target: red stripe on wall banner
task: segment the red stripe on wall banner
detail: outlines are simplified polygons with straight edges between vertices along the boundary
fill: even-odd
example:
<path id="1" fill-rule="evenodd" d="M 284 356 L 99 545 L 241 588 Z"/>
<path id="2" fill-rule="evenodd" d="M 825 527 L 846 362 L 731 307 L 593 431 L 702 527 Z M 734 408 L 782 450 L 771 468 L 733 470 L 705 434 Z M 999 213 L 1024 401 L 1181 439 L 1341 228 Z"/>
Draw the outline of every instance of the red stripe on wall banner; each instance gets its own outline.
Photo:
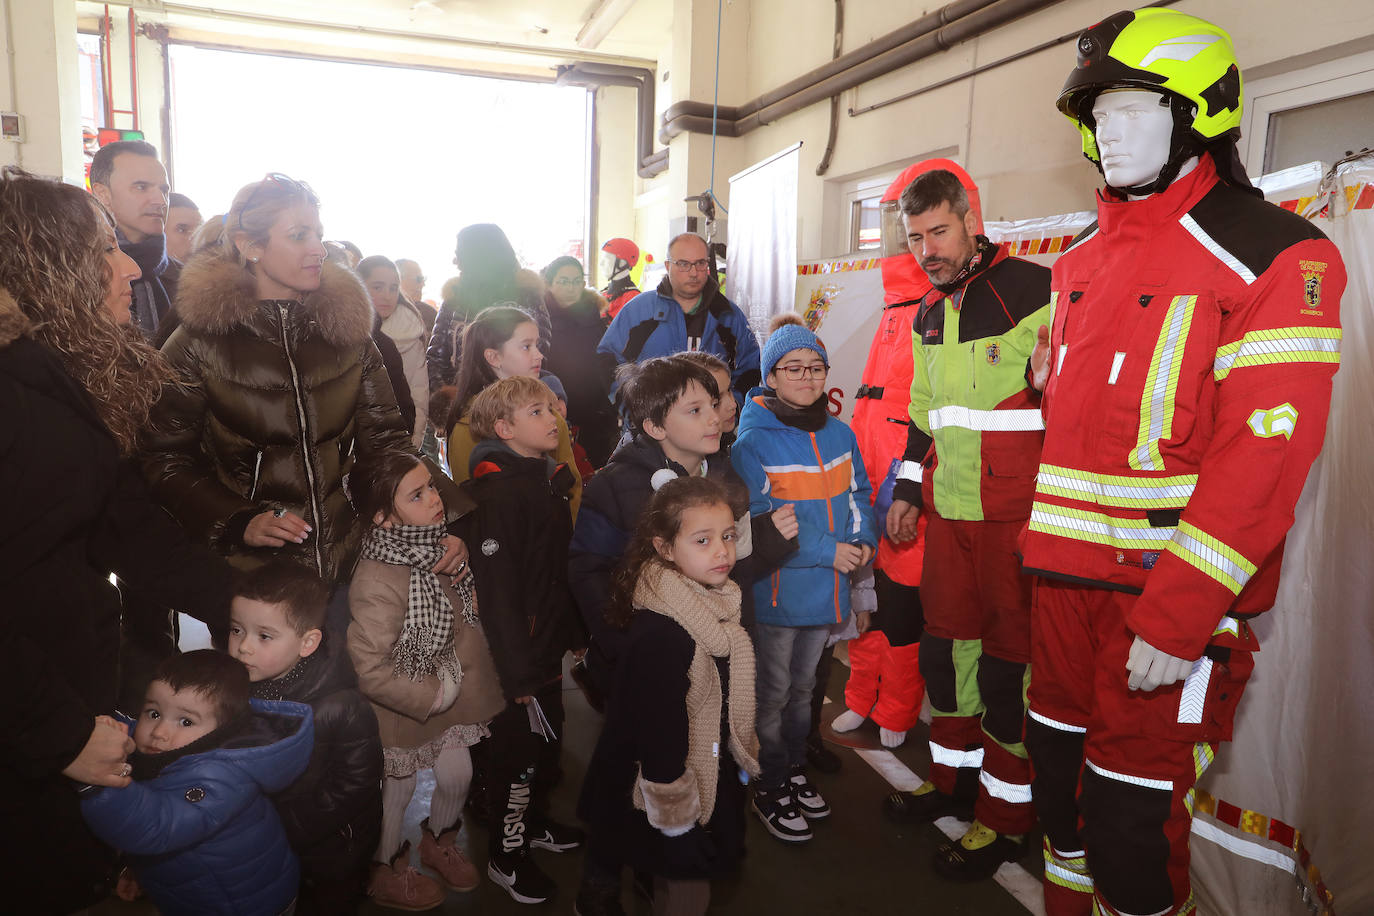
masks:
<path id="1" fill-rule="evenodd" d="M 1366 183 L 1360 193 L 1352 209 L 1358 210 L 1374 208 L 1374 184 Z"/>

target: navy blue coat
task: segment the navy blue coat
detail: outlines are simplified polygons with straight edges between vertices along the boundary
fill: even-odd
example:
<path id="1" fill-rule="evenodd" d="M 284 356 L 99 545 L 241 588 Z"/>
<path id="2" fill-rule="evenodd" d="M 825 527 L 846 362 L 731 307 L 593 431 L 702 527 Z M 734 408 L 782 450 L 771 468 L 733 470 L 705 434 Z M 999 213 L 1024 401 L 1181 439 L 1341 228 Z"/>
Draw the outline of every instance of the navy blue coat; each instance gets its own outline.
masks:
<path id="1" fill-rule="evenodd" d="M 309 706 L 295 702 L 253 700 L 252 727 L 223 746 L 176 760 L 151 779 L 119 789 L 92 789 L 82 801 L 82 813 L 95 835 L 129 855 L 140 884 L 164 916 L 219 914 L 226 916 L 268 916 L 282 912 L 297 896 L 300 868 L 269 795 L 285 788 L 306 769 L 313 745 L 313 716 Z"/>

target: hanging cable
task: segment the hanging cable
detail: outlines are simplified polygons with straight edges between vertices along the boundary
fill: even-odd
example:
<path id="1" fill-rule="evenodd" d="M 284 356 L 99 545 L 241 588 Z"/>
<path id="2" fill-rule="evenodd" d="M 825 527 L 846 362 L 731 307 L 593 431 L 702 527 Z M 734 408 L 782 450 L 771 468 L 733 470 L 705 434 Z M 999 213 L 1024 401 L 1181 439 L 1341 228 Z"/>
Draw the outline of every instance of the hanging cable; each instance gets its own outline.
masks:
<path id="1" fill-rule="evenodd" d="M 710 177 L 708 188 L 705 193 L 723 213 L 729 213 L 714 192 L 714 175 L 716 156 L 717 124 L 719 87 L 719 68 L 723 13 L 723 0 L 718 0 L 717 28 L 712 113 L 711 154 Z"/>

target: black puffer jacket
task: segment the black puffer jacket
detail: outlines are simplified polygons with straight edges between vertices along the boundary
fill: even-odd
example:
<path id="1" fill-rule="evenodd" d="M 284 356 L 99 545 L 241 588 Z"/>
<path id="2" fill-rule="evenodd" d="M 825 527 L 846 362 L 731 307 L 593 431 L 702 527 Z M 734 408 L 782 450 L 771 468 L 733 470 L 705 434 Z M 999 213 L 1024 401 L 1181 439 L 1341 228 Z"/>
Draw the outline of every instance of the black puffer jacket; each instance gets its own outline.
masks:
<path id="1" fill-rule="evenodd" d="M 549 350 L 544 351 L 543 369 L 559 378 L 567 392 L 568 424 L 579 428 L 578 441 L 586 451 L 594 468 L 601 468 L 610 457 L 619 436 L 618 418 L 610 400 L 612 375 L 609 363 L 598 356 L 596 350 L 608 324 L 602 314 L 606 301 L 591 289 L 584 289 L 581 298 L 571 306 L 563 308 L 549 292 L 544 299 L 552 327 L 552 339 Z"/>
<path id="2" fill-rule="evenodd" d="M 477 508 L 460 521 L 471 559 L 482 626 L 489 644 L 506 701 L 533 694 L 542 686 L 559 678 L 563 652 L 575 647 L 576 619 L 568 586 L 567 548 L 573 528 L 567 499 L 574 479 L 566 464 L 554 465 L 548 458 L 524 458 L 495 440 L 482 440 L 472 452 L 469 465 L 471 478 L 462 485 L 473 497 Z"/>
<path id="3" fill-rule="evenodd" d="M 354 515 L 341 486 L 355 456 L 386 448 L 410 450 L 409 438 L 379 353 L 371 338 L 373 316 L 370 300 L 355 275 L 326 261 L 321 287 L 301 301 L 257 301 L 247 272 L 213 253 L 195 256 L 183 269 L 177 307 L 182 323 L 163 348 L 163 354 L 190 384 L 169 389 L 154 412 L 145 468 L 155 496 L 187 528 L 233 559 L 272 555 L 272 549 L 252 550 L 241 543 L 244 529 L 254 514 L 281 506 L 303 517 L 314 528 L 304 544 L 289 544 L 274 551 L 313 566 L 329 582 L 345 570 L 356 546 Z"/>
<path id="4" fill-rule="evenodd" d="M 293 849 L 301 859 L 303 884 L 321 885 L 340 880 L 361 880 L 380 840 L 381 820 L 382 749 L 373 707 L 358 690 L 344 640 L 328 633 L 318 649 L 280 682 L 280 697 L 270 686 L 279 682 L 255 683 L 255 695 L 310 704 L 314 714 L 314 745 L 306 772 L 273 799 Z"/>
<path id="5" fill-rule="evenodd" d="M 466 326 L 478 313 L 502 300 L 475 301 L 465 293 L 460 276 L 457 294 L 443 302 L 433 326 L 429 347 L 426 353 L 431 393 L 437 393 L 445 386 L 453 386 L 462 354 L 461 347 L 462 332 Z M 552 337 L 550 317 L 544 302 L 544 283 L 539 275 L 527 269 L 519 269 L 516 273 L 507 299 L 531 314 L 539 328 L 539 348 L 546 356 L 550 351 Z"/>
<path id="6" fill-rule="evenodd" d="M 114 854 L 91 834 L 80 815 L 75 786 L 60 773 L 82 750 L 98 715 L 115 712 L 121 597 L 108 578 L 112 571 L 150 599 L 143 612 L 157 604 L 181 608 L 217 628 L 227 627 L 230 569 L 224 561 L 190 542 L 183 531 L 151 500 L 137 464 L 119 456 L 117 444 L 102 423 L 88 394 L 68 375 L 54 352 L 26 335 L 28 323 L 8 294 L 0 289 L 0 492 L 5 494 L 5 511 L 0 527 L 0 696 L 5 724 L 0 737 L 0 861 L 24 878 L 7 889 L 4 910 L 27 913 L 68 912 L 94 904 L 106 894 Z"/>

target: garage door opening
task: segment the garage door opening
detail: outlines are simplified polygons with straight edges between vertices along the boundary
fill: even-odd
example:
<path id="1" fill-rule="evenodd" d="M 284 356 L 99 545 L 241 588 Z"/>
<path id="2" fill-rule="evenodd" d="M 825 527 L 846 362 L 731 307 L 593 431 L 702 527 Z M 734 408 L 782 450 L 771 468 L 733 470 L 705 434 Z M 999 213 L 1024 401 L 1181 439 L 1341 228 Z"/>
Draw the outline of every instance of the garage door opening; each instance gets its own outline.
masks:
<path id="1" fill-rule="evenodd" d="M 452 263 L 456 230 L 475 222 L 495 222 L 505 230 L 524 265 L 537 269 L 561 254 L 585 256 L 589 206 L 589 93 L 584 89 L 425 70 L 240 52 L 173 43 L 169 48 L 174 189 L 193 198 L 206 218 L 224 212 L 238 188 L 275 171 L 309 183 L 319 195 L 326 238 L 353 240 L 365 253 L 418 260 L 427 278 L 425 297 L 438 302 L 442 282 L 457 272 Z"/>

